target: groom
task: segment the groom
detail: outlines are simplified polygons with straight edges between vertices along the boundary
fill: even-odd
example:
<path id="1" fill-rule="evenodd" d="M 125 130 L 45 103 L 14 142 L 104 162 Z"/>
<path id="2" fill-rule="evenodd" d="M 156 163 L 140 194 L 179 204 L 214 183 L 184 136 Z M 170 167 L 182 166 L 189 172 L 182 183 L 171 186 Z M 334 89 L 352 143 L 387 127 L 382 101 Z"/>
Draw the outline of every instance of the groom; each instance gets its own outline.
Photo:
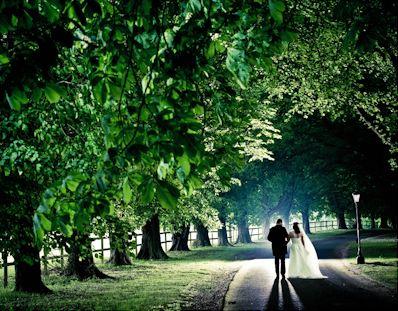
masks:
<path id="1" fill-rule="evenodd" d="M 278 278 L 279 276 L 279 260 L 281 264 L 281 274 L 284 278 L 286 269 L 285 266 L 285 258 L 287 251 L 287 244 L 290 239 L 288 234 L 286 228 L 282 226 L 282 219 L 278 219 L 275 226 L 271 228 L 267 238 L 272 244 L 272 248 L 273 254 L 275 258 L 275 269 Z"/>

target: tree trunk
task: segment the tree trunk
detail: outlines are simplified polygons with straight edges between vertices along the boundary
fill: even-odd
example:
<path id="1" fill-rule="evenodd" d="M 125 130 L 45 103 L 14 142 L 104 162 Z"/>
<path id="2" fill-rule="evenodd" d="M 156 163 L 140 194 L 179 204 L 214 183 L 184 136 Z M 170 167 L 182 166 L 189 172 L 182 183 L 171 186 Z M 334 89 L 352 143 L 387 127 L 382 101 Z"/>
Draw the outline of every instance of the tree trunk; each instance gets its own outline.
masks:
<path id="1" fill-rule="evenodd" d="M 243 243 L 247 244 L 248 243 L 252 243 L 251 237 L 250 235 L 248 226 L 247 221 L 248 220 L 244 219 L 238 222 L 238 237 L 236 243 Z"/>
<path id="2" fill-rule="evenodd" d="M 381 217 L 380 227 L 381 229 L 385 229 L 389 228 L 388 224 L 388 220 L 387 216 L 383 215 Z"/>
<path id="3" fill-rule="evenodd" d="M 70 276 L 75 276 L 80 280 L 84 280 L 92 277 L 96 277 L 102 279 L 109 278 L 113 277 L 108 276 L 99 270 L 96 266 L 94 262 L 91 246 L 91 241 L 87 235 L 79 236 L 78 234 L 74 233 L 71 239 L 70 245 L 68 249 L 68 262 L 67 266 L 65 270 L 65 275 Z"/>
<path id="4" fill-rule="evenodd" d="M 305 207 L 302 211 L 302 218 L 303 228 L 306 234 L 311 234 L 310 228 L 309 215 L 309 211 L 307 207 Z"/>
<path id="5" fill-rule="evenodd" d="M 221 229 L 218 229 L 218 245 L 221 246 L 231 246 L 230 242 L 229 244 L 227 232 L 225 219 L 219 217 L 220 221 L 222 226 Z"/>
<path id="6" fill-rule="evenodd" d="M 162 248 L 161 244 L 160 235 L 160 227 L 159 218 L 158 214 L 154 214 L 146 223 L 142 228 L 142 244 L 139 252 L 137 256 L 138 259 L 167 259 L 168 257 Z"/>
<path id="7" fill-rule="evenodd" d="M 375 217 L 373 213 L 372 212 L 370 216 L 371 220 L 371 229 L 376 229 L 376 224 Z"/>
<path id="8" fill-rule="evenodd" d="M 14 254 L 15 262 L 15 290 L 19 291 L 35 293 L 49 293 L 52 291 L 46 287 L 42 281 L 41 276 L 40 262 L 39 251 L 35 246 L 34 248 L 33 243 L 21 246 L 18 253 L 21 255 Z"/>
<path id="9" fill-rule="evenodd" d="M 347 225 L 346 223 L 344 211 L 338 211 L 336 215 L 337 215 L 338 227 L 338 229 L 347 229 Z"/>
<path id="10" fill-rule="evenodd" d="M 197 237 L 194 243 L 194 246 L 199 247 L 211 246 L 208 229 L 206 228 L 200 220 L 195 221 L 195 225 L 197 233 Z"/>
<path id="11" fill-rule="evenodd" d="M 270 229 L 270 217 L 267 215 L 264 220 L 263 227 L 263 239 L 266 240 Z"/>
<path id="12" fill-rule="evenodd" d="M 111 236 L 110 237 L 111 256 L 110 258 L 108 262 L 108 263 L 116 265 L 132 265 L 131 260 L 127 252 L 127 243 L 126 238 L 118 238 Z"/>
<path id="13" fill-rule="evenodd" d="M 187 225 L 182 227 L 180 231 L 181 232 L 177 232 L 173 233 L 172 238 L 172 245 L 170 249 L 170 251 L 189 251 L 188 242 L 190 230 L 190 226 L 189 224 Z"/>
<path id="14" fill-rule="evenodd" d="M 281 216 L 283 222 L 283 226 L 287 228 L 291 227 L 290 226 L 289 220 L 290 216 L 290 209 L 285 209 L 285 212 L 284 210 Z"/>
<path id="15" fill-rule="evenodd" d="M 395 215 L 391 217 L 391 224 L 393 229 L 396 230 L 397 228 L 397 216 Z"/>

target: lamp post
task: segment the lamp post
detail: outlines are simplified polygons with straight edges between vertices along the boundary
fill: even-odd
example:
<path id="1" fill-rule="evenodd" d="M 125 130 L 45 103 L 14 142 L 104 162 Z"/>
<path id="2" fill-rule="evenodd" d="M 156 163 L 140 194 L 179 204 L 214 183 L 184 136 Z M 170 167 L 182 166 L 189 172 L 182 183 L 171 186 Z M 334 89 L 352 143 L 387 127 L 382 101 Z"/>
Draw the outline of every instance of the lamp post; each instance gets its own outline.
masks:
<path id="1" fill-rule="evenodd" d="M 362 255 L 360 238 L 359 219 L 358 202 L 359 204 L 360 194 L 355 192 L 351 194 L 353 195 L 352 196 L 355 204 L 356 214 L 356 223 L 357 239 L 357 243 L 358 247 L 356 261 L 357 259 L 357 264 L 363 264 L 365 263 L 365 259 L 363 255 Z"/>

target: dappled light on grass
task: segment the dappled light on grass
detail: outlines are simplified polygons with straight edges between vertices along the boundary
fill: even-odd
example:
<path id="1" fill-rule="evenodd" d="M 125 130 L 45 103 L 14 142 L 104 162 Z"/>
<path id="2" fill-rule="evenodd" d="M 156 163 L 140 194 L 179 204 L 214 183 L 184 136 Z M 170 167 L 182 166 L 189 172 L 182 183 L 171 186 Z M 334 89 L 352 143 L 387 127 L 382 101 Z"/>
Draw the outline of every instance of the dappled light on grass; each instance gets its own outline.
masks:
<path id="1" fill-rule="evenodd" d="M 99 310 L 146 310 L 154 307 L 159 309 L 176 308 L 187 305 L 198 295 L 202 295 L 203 301 L 221 289 L 220 300 L 226 289 L 217 287 L 228 285 L 233 272 L 237 271 L 242 261 L 250 258 L 256 253 L 263 254 L 265 245 L 261 243 L 255 243 L 248 245 L 242 245 L 231 247 L 210 247 L 194 249 L 189 252 L 169 252 L 170 260 L 156 261 L 133 260 L 132 266 L 113 266 L 105 264 L 98 266 L 106 273 L 116 278 L 112 280 L 89 279 L 83 282 L 51 273 L 43 279 L 54 293 L 50 295 L 34 295 L 12 292 L 13 283 L 8 289 L 0 289 L 0 305 L 10 308 L 27 308 L 46 310 L 94 309 Z M 9 273 L 14 273 L 12 268 Z"/>

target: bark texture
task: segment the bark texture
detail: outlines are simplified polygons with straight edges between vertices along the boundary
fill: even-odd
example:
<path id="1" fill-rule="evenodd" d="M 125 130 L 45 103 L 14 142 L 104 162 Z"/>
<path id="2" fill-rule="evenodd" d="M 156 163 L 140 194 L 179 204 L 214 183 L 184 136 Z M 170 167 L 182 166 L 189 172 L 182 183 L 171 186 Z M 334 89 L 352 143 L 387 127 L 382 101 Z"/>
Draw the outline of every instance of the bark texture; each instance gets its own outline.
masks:
<path id="1" fill-rule="evenodd" d="M 195 225 L 197 233 L 197 237 L 194 243 L 194 246 L 199 247 L 211 246 L 211 244 L 209 236 L 209 232 L 208 230 L 199 219 L 195 223 Z"/>
<path id="2" fill-rule="evenodd" d="M 67 250 L 68 252 L 68 262 L 64 274 L 68 276 L 76 276 L 79 280 L 83 280 L 94 277 L 101 278 L 99 279 L 112 278 L 105 274 L 98 269 L 95 264 L 91 248 L 91 241 L 87 235 L 80 236 L 74 233 L 71 239 L 70 246 Z"/>
<path id="3" fill-rule="evenodd" d="M 137 256 L 138 259 L 167 259 L 168 257 L 164 251 L 161 245 L 160 234 L 160 227 L 159 218 L 158 214 L 154 214 L 146 223 L 142 228 L 142 244 L 139 252 Z"/>
<path id="4" fill-rule="evenodd" d="M 127 244 L 127 240 L 124 238 L 120 238 L 112 237 L 111 235 L 110 240 L 111 252 L 111 256 L 108 262 L 108 263 L 116 265 L 132 265 L 131 260 L 129 256 L 128 257 Z"/>
<path id="5" fill-rule="evenodd" d="M 21 246 L 20 250 L 20 254 L 23 254 L 23 256 L 14 255 L 15 261 L 15 290 L 18 291 L 36 293 L 49 293 L 52 291 L 46 287 L 42 281 L 41 277 L 41 273 L 39 251 L 33 244 L 29 245 L 25 245 Z M 29 260 L 27 261 L 27 257 Z"/>
<path id="6" fill-rule="evenodd" d="M 252 243 L 252 242 L 249 230 L 248 224 L 246 219 L 242 219 L 244 220 L 239 221 L 238 226 L 238 237 L 236 243 L 243 243 L 247 244 L 248 243 Z"/>
<path id="7" fill-rule="evenodd" d="M 189 235 L 190 231 L 190 225 L 185 225 L 187 226 L 184 226 L 178 231 L 172 234 L 172 245 L 170 249 L 170 251 L 188 251 L 190 250 L 188 244 Z"/>
<path id="8" fill-rule="evenodd" d="M 303 228 L 306 234 L 311 234 L 310 226 L 309 215 L 309 210 L 308 208 L 304 208 L 302 211 L 302 218 Z"/>
<path id="9" fill-rule="evenodd" d="M 219 216 L 219 220 L 220 220 L 222 226 L 221 229 L 218 229 L 218 245 L 221 246 L 231 246 L 231 245 L 228 240 L 228 238 L 226 226 L 226 222 L 225 218 Z"/>
<path id="10" fill-rule="evenodd" d="M 347 229 L 347 225 L 346 223 L 344 211 L 340 211 L 338 212 L 337 213 L 337 219 L 338 225 L 338 229 Z"/>

